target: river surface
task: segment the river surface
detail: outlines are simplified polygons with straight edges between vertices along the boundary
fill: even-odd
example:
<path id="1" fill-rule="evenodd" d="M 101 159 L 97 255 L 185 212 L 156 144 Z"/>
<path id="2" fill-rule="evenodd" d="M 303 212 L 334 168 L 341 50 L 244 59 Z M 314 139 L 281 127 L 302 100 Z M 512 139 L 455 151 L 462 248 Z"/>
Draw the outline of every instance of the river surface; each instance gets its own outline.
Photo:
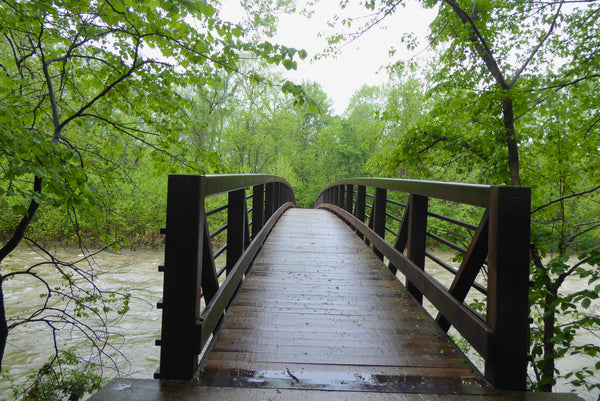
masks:
<path id="1" fill-rule="evenodd" d="M 98 281 L 101 287 L 114 289 L 123 288 L 132 294 L 129 311 L 119 320 L 115 320 L 111 327 L 113 343 L 123 355 L 115 359 L 121 371 L 119 375 L 137 378 L 152 378 L 159 364 L 159 348 L 153 343 L 160 335 L 161 312 L 156 309 L 156 302 L 162 298 L 163 275 L 157 268 L 164 258 L 163 250 L 154 251 L 150 250 L 136 251 L 122 250 L 118 252 L 106 251 L 94 256 L 92 264 L 104 273 L 98 276 Z M 4 359 L 4 365 L 16 378 L 22 378 L 45 363 L 53 350 L 53 340 L 47 326 L 32 324 L 18 328 L 12 332 L 9 338 Z M 40 305 L 43 288 L 30 279 L 24 278 L 16 278 L 5 284 L 6 305 L 9 317 L 35 310 Z M 30 249 L 19 247 L 2 265 L 3 272 L 18 269 L 44 261 L 45 256 Z M 558 361 L 558 368 L 565 371 L 582 366 L 589 366 L 595 363 L 591 358 L 571 357 Z M 53 253 L 63 260 L 75 261 L 82 256 L 80 250 L 66 249 L 54 249 Z M 13 400 L 7 379 L 0 379 L 0 400 Z M 70 344 L 77 344 L 83 342 L 80 334 L 68 331 L 59 339 Z M 433 263 L 427 264 L 426 269 L 431 272 L 443 282 L 451 279 Z M 598 338 L 589 333 L 581 333 L 577 338 L 577 343 L 598 343 Z M 598 392 L 589 393 L 581 391 L 580 395 L 587 401 L 598 401 Z M 573 390 L 562 382 L 555 391 L 567 392 Z M 600 303 L 597 299 L 590 309 L 600 315 Z M 567 289 L 577 290 L 580 284 L 576 281 L 567 283 Z M 441 258 L 447 260 L 453 259 L 451 253 L 437 252 Z M 112 377 L 118 374 L 110 369 L 105 372 L 106 376 Z"/>

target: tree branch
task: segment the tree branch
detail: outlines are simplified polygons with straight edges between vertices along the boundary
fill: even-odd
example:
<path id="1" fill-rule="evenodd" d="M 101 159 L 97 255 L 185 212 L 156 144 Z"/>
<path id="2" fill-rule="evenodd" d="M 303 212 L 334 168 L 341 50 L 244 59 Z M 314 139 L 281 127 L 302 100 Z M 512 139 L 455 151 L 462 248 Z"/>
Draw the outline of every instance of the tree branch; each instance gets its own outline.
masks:
<path id="1" fill-rule="evenodd" d="M 135 48 L 135 52 L 132 63 L 131 67 L 121 76 L 116 79 L 104 88 L 93 98 L 84 105 L 76 112 L 67 118 L 60 124 L 60 128 L 62 129 L 68 124 L 75 119 L 81 116 L 84 112 L 95 104 L 98 100 L 102 98 L 116 86 L 123 81 L 128 78 L 139 68 L 144 65 L 150 63 L 146 61 L 140 61 L 138 64 L 138 54 L 140 43 L 138 40 Z"/>
<path id="2" fill-rule="evenodd" d="M 555 203 L 557 203 L 567 199 L 579 196 L 586 194 L 591 193 L 599 189 L 600 189 L 600 185 L 595 187 L 589 190 L 583 191 L 579 193 L 575 193 L 555 199 L 545 204 L 538 207 L 531 211 L 531 214 L 533 214 Z"/>
<path id="3" fill-rule="evenodd" d="M 12 252 L 23 238 L 26 230 L 40 204 L 35 199 L 31 199 L 27 212 L 27 215 L 22 217 L 11 238 L 0 250 L 0 263 Z M 33 190 L 37 195 L 41 194 L 42 186 L 42 178 L 35 176 L 33 184 Z"/>
<path id="4" fill-rule="evenodd" d="M 455 0 L 444 0 L 444 2 L 450 6 L 464 24 L 469 25 L 472 31 L 470 34 L 471 43 L 474 45 L 477 52 L 498 84 L 500 85 L 502 89 L 509 89 L 512 87 L 507 82 L 498 65 L 487 42 L 478 29 L 474 21 L 467 12 L 465 12 Z"/>
<path id="5" fill-rule="evenodd" d="M 512 80 L 511 79 L 510 86 L 512 87 L 533 59 L 538 52 L 545 41 L 549 38 L 553 31 L 556 25 L 564 0 L 562 0 L 559 5 L 556 13 L 555 14 L 551 24 L 546 34 L 540 41 L 533 50 L 527 59 L 519 69 L 516 73 Z"/>
<path id="6" fill-rule="evenodd" d="M 391 15 L 395 10 L 404 0 L 398 0 L 392 4 L 384 13 L 384 15 L 377 19 L 372 22 L 367 26 L 359 32 L 352 35 L 352 37 L 349 41 L 341 46 L 344 47 L 355 41 L 378 24 L 384 19 Z"/>

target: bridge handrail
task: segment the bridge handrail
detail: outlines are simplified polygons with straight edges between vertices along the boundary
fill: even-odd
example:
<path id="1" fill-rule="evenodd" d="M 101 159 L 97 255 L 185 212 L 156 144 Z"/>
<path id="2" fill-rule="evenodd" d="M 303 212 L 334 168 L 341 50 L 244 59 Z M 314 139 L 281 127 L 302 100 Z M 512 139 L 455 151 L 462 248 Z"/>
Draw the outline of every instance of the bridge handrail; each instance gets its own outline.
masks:
<path id="1" fill-rule="evenodd" d="M 216 175 L 202 175 L 204 183 L 203 188 L 205 197 L 226 193 L 231 191 L 269 183 L 282 183 L 291 189 L 291 185 L 283 178 L 275 175 L 251 174 L 220 174 Z"/>
<path id="2" fill-rule="evenodd" d="M 530 188 L 379 178 L 356 178 L 338 181 L 325 188 L 318 196 L 315 207 L 330 210 L 351 225 L 380 258 L 385 261 L 393 274 L 399 272 L 405 276 L 407 289 L 421 303 L 424 295 L 439 311 L 436 321 L 446 331 L 452 324 L 485 360 L 485 376 L 495 388 L 511 390 L 524 390 L 527 372 L 529 317 L 528 289 L 529 285 L 529 236 Z M 476 210 L 483 211 L 478 225 L 469 224 L 431 212 L 429 208 L 430 198 L 474 206 Z M 474 232 L 466 249 L 429 231 L 428 217 L 442 220 Z M 439 242 L 465 254 L 460 266 L 457 270 L 426 251 L 427 239 Z M 424 270 L 426 256 L 455 275 L 452 284 L 447 288 Z M 486 317 L 481 316 L 463 302 L 472 287 L 487 296 Z M 485 288 L 475 281 L 481 269 L 487 265 L 488 278 Z M 406 203 L 388 199 L 389 193 L 403 193 L 409 198 Z M 404 207 L 404 216 L 395 216 L 391 210 Z M 374 195 L 367 194 L 367 188 L 374 188 Z M 388 220 L 399 227 L 395 232 Z M 386 233 L 393 238 L 393 242 L 386 240 Z"/>
<path id="3" fill-rule="evenodd" d="M 341 180 L 329 185 L 320 192 L 324 192 L 330 188 L 342 185 L 359 185 L 369 187 L 375 187 L 395 191 L 415 194 L 467 204 L 485 207 L 489 201 L 489 192 L 492 186 L 488 185 L 434 181 L 429 181 L 405 179 L 381 178 L 361 177 Z"/>
<path id="4" fill-rule="evenodd" d="M 162 309 L 162 321 L 161 336 L 156 342 L 160 347 L 160 366 L 154 377 L 162 379 L 193 379 L 198 367 L 198 358 L 219 325 L 248 268 L 272 227 L 287 208 L 295 206 L 294 194 L 288 182 L 279 176 L 250 174 L 246 175 L 170 175 L 168 180 L 167 215 L 165 234 L 165 263 L 158 268 L 164 272 L 163 300 L 157 306 Z M 226 194 L 225 204 L 206 211 L 206 199 L 221 194 Z M 211 233 L 209 229 L 208 217 L 227 221 Z M 226 232 L 226 243 L 214 253 L 212 249 L 214 243 Z M 222 269 L 217 270 L 215 260 L 224 252 L 226 256 L 226 263 Z M 224 201 L 217 196 L 210 203 Z M 248 201 L 253 202 L 248 208 Z"/>

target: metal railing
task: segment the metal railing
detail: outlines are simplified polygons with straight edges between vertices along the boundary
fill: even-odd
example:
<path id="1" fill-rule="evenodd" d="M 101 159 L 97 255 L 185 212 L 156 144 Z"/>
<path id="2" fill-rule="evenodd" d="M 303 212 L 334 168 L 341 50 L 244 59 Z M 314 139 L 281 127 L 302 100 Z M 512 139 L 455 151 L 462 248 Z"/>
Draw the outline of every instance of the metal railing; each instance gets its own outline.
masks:
<path id="1" fill-rule="evenodd" d="M 408 180 L 371 178 L 360 178 L 340 181 L 328 186 L 318 197 L 315 207 L 330 210 L 350 224 L 396 276 L 400 273 L 406 278 L 406 287 L 419 303 L 424 295 L 439 312 L 436 321 L 446 332 L 451 324 L 485 360 L 485 376 L 496 389 L 525 390 L 529 341 L 529 303 L 530 189 L 525 187 L 508 187 Z M 427 243 L 434 243 L 457 252 L 462 260 L 458 269 L 427 251 Z M 426 256 L 453 275 L 450 286 L 445 286 L 424 270 Z M 464 302 L 471 288 L 485 296 L 485 318 Z M 447 216 L 435 209 L 442 209 L 465 210 L 464 215 L 474 220 L 470 222 Z"/>
<path id="2" fill-rule="evenodd" d="M 269 175 L 170 175 L 168 183 L 167 212 L 165 235 L 165 263 L 158 267 L 164 274 L 163 300 L 157 306 L 162 309 L 161 338 L 156 342 L 160 347 L 160 367 L 154 377 L 162 379 L 192 379 L 198 367 L 198 357 L 219 325 L 248 268 L 272 227 L 285 210 L 295 206 L 295 198 L 290 186 L 283 178 Z M 217 270 L 215 260 L 225 253 L 226 264 Z M 209 220 L 217 220 L 217 228 L 211 232 L 209 228 Z M 207 211 L 207 203 L 218 204 Z M 225 244 L 220 238 L 226 235 Z"/>

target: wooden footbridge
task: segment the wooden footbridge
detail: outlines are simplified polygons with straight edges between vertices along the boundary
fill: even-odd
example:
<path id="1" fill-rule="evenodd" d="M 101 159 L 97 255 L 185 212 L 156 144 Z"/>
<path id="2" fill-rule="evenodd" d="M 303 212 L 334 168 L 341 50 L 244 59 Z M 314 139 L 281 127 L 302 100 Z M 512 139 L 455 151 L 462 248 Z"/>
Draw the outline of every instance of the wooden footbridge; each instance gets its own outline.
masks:
<path id="1" fill-rule="evenodd" d="M 274 176 L 170 176 L 169 184 L 164 273 L 164 297 L 158 306 L 162 308 L 161 359 L 156 381 L 120 379 L 112 382 L 92 398 L 96 400 L 217 400 L 238 399 L 417 400 L 429 399 L 482 400 L 568 399 L 554 395 L 540 396 L 525 392 L 528 351 L 528 271 L 530 189 L 389 179 L 355 179 L 334 183 L 320 194 L 313 210 L 296 209 L 293 193 L 285 180 Z M 481 373 L 446 333 L 451 326 L 484 360 Z M 457 251 L 461 265 L 454 267 L 427 251 L 432 244 Z M 447 286 L 424 270 L 427 257 L 450 275 Z M 482 314 L 471 308 L 466 299 L 475 292 L 484 308 Z M 465 217 L 464 221 L 443 215 L 449 210 Z M 424 297 L 432 305 L 430 310 L 422 306 Z"/>

